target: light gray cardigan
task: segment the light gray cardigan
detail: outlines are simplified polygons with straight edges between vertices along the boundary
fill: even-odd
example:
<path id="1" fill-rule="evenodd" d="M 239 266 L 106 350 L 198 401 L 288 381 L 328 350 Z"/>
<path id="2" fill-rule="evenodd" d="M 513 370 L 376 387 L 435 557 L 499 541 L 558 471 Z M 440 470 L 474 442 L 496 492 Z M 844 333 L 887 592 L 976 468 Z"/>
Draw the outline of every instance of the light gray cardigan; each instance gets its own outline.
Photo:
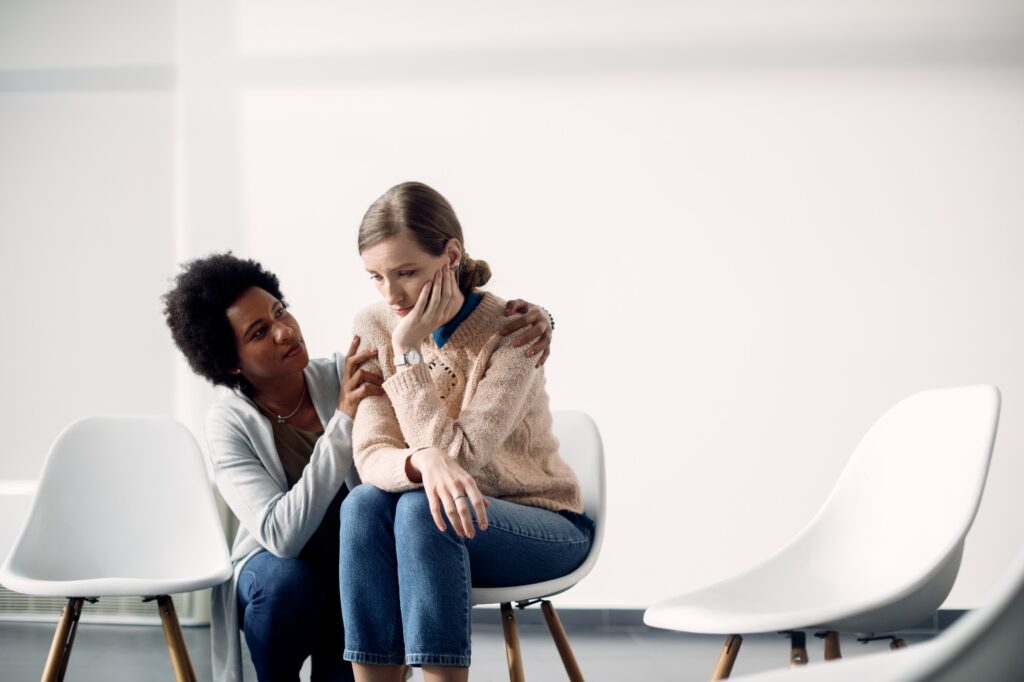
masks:
<path id="1" fill-rule="evenodd" d="M 351 419 L 337 409 L 345 358 L 341 353 L 331 358 L 313 359 L 304 371 L 311 398 L 324 429 L 298 482 L 289 490 L 275 445 L 270 421 L 248 397 L 238 390 L 221 389 L 217 402 L 208 410 L 205 427 L 209 454 L 219 492 L 240 522 L 231 553 L 234 569 L 233 578 L 213 589 L 211 623 L 213 678 L 218 682 L 242 682 L 242 661 L 236 591 L 236 580 L 245 562 L 260 551 L 269 551 L 280 557 L 296 557 L 320 524 L 326 511 L 344 481 L 352 488 L 360 482 L 352 462 Z"/>

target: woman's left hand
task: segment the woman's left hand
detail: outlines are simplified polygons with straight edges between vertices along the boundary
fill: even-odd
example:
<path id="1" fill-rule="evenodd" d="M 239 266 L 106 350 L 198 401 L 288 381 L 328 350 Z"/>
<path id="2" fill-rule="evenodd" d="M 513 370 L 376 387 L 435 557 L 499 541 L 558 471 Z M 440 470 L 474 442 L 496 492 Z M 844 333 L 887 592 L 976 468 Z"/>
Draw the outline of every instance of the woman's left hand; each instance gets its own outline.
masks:
<path id="1" fill-rule="evenodd" d="M 531 357 L 539 354 L 539 359 L 535 366 L 539 368 L 545 363 L 550 354 L 551 339 L 553 330 L 548 314 L 542 309 L 521 299 L 509 300 L 505 307 L 505 317 L 515 314 L 524 314 L 520 318 L 505 325 L 500 332 L 502 336 L 507 336 L 524 327 L 530 327 L 512 342 L 513 347 L 520 347 L 532 343 L 526 354 Z"/>
<path id="2" fill-rule="evenodd" d="M 406 459 L 406 474 L 413 482 L 422 483 L 432 517 L 439 531 L 444 532 L 448 529 L 443 518 L 447 517 L 457 536 L 471 539 L 475 537 L 474 518 L 480 531 L 486 531 L 488 524 L 486 511 L 489 503 L 480 491 L 474 478 L 454 460 L 448 457 L 442 449 L 431 447 L 416 451 Z"/>

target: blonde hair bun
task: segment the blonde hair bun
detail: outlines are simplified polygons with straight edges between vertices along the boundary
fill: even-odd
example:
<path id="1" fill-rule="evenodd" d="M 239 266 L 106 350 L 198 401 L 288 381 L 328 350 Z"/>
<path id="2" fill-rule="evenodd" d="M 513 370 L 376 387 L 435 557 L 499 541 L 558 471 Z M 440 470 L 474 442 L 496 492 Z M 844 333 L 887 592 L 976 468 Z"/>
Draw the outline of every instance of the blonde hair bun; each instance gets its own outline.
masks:
<path id="1" fill-rule="evenodd" d="M 471 258 L 464 252 L 460 265 L 459 276 L 459 287 L 464 290 L 471 290 L 485 285 L 491 277 L 491 269 L 487 262 L 482 260 L 475 260 Z"/>

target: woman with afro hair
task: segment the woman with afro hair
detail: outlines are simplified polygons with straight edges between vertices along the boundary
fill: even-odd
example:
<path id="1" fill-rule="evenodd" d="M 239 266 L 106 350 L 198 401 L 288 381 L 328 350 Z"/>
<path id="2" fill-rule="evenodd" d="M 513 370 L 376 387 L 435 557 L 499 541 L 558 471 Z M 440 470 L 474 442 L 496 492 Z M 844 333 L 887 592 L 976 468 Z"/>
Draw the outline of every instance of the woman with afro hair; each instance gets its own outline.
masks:
<path id="1" fill-rule="evenodd" d="M 360 367 L 377 353 L 373 350 L 356 353 L 360 340 L 355 337 L 347 354 L 310 360 L 299 323 L 291 313 L 276 276 L 257 263 L 225 252 L 186 262 L 164 300 L 164 312 L 174 340 L 196 374 L 223 388 L 216 403 L 209 409 L 205 424 L 209 455 L 218 489 L 240 523 L 231 550 L 234 578 L 214 589 L 211 631 L 214 679 L 220 682 L 242 680 L 240 629 L 244 634 L 259 681 L 296 680 L 306 658 L 312 656 L 312 680 L 352 680 L 352 666 L 342 658 L 344 637 L 338 583 L 340 506 L 348 491 L 360 482 L 353 464 L 352 425 L 360 400 L 383 393 L 381 376 Z M 527 353 L 546 361 L 550 343 L 550 320 L 546 314 L 519 300 L 510 302 L 503 314 L 527 313 L 508 322 L 506 334 L 528 327 L 517 336 L 517 345 L 533 342 Z"/>

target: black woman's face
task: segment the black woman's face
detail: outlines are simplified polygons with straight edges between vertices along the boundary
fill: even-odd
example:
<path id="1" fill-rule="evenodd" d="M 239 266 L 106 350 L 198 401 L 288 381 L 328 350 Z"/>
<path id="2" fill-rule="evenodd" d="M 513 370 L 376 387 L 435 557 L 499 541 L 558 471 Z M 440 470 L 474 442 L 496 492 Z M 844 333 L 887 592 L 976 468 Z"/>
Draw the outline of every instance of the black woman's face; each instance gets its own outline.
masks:
<path id="1" fill-rule="evenodd" d="M 241 374 L 252 383 L 258 383 L 262 379 L 278 379 L 305 368 L 310 360 L 298 323 L 281 301 L 262 288 L 252 287 L 242 293 L 236 301 L 227 309 L 226 314 L 234 333 Z"/>

